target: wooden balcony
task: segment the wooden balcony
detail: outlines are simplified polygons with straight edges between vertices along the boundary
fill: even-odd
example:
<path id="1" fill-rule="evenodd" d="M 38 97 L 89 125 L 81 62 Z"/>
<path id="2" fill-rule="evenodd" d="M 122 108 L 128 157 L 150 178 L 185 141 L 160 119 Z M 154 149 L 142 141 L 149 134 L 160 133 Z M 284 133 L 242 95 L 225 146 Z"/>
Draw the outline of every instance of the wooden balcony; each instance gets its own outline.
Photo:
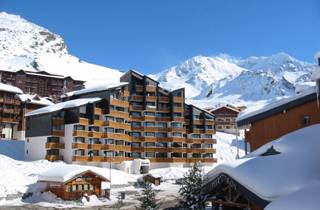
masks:
<path id="1" fill-rule="evenodd" d="M 207 134 L 215 134 L 215 130 L 211 129 L 207 130 L 204 132 Z"/>
<path id="2" fill-rule="evenodd" d="M 155 121 L 164 122 L 170 122 L 171 120 L 171 118 L 169 117 L 157 117 L 156 116 Z"/>
<path id="3" fill-rule="evenodd" d="M 79 120 L 79 124 L 82 125 L 89 125 L 89 119 L 85 118 L 80 118 Z"/>
<path id="4" fill-rule="evenodd" d="M 137 85 L 135 86 L 136 92 L 143 92 L 143 86 L 141 85 Z"/>
<path id="5" fill-rule="evenodd" d="M 0 122 L 11 123 L 18 123 L 19 121 L 19 119 L 15 118 L 0 117 Z"/>
<path id="6" fill-rule="evenodd" d="M 63 160 L 63 157 L 58 155 L 46 155 L 46 158 L 47 160 L 52 162 L 55 161 Z"/>
<path id="7" fill-rule="evenodd" d="M 146 92 L 156 92 L 156 86 L 148 85 L 146 87 Z"/>
<path id="8" fill-rule="evenodd" d="M 45 146 L 46 149 L 64 149 L 65 147 L 64 143 L 54 142 L 47 142 Z"/>
<path id="9" fill-rule="evenodd" d="M 215 158 L 187 158 L 187 162 L 190 163 L 202 162 L 203 163 L 216 163 L 217 161 L 217 159 Z"/>
<path id="10" fill-rule="evenodd" d="M 205 123 L 206 122 L 202 119 L 194 119 L 193 121 L 193 125 L 204 125 Z"/>
<path id="11" fill-rule="evenodd" d="M 137 101 L 142 102 L 144 100 L 144 96 L 142 95 L 131 95 L 130 100 L 133 101 Z"/>
<path id="12" fill-rule="evenodd" d="M 145 115 L 144 118 L 145 121 L 156 121 L 156 117 L 154 116 L 149 116 Z"/>
<path id="13" fill-rule="evenodd" d="M 144 127 L 142 126 L 138 126 L 140 127 L 131 127 L 131 131 L 144 131 Z"/>
<path id="14" fill-rule="evenodd" d="M 124 90 L 123 93 L 123 97 L 129 97 L 130 94 L 128 90 Z"/>
<path id="15" fill-rule="evenodd" d="M 145 109 L 145 110 L 150 111 L 156 111 L 156 106 L 149 106 L 147 105 Z"/>
<path id="16" fill-rule="evenodd" d="M 53 130 L 52 132 L 52 136 L 55 136 L 64 137 L 64 131 Z"/>
<path id="17" fill-rule="evenodd" d="M 173 97 L 173 102 L 176 103 L 184 103 L 184 97 L 173 96 L 175 97 Z"/>
<path id="18" fill-rule="evenodd" d="M 172 127 L 171 130 L 173 132 L 180 132 L 185 133 L 186 132 L 186 128 L 182 127 L 178 128 L 179 127 Z"/>
<path id="19" fill-rule="evenodd" d="M 184 117 L 175 117 L 174 116 L 173 121 L 178 122 L 184 122 L 185 121 Z"/>
<path id="20" fill-rule="evenodd" d="M 52 120 L 52 124 L 55 125 L 63 125 L 64 123 L 64 119 L 60 118 L 55 118 Z"/>
<path id="21" fill-rule="evenodd" d="M 184 112 L 184 108 L 182 107 L 174 107 L 173 110 L 175 112 Z"/>
<path id="22" fill-rule="evenodd" d="M 131 137 L 130 136 L 126 134 L 116 133 L 103 133 L 102 138 L 109 138 L 119 140 L 131 141 Z"/>
<path id="23" fill-rule="evenodd" d="M 126 123 L 122 123 L 113 121 L 104 121 L 104 126 L 106 126 L 116 128 L 128 130 L 131 130 L 131 128 L 130 124 Z"/>
<path id="24" fill-rule="evenodd" d="M 170 98 L 168 97 L 161 96 L 163 97 L 159 97 L 159 102 L 162 103 L 169 103 L 170 102 Z"/>
<path id="25" fill-rule="evenodd" d="M 150 162 L 159 162 L 172 163 L 176 163 L 180 162 L 184 163 L 183 162 L 187 163 L 187 158 L 145 158 L 150 160 Z"/>
<path id="26" fill-rule="evenodd" d="M 206 119 L 205 121 L 207 125 L 214 125 L 215 124 L 215 120 L 213 119 Z"/>
<path id="27" fill-rule="evenodd" d="M 80 130 L 76 130 L 73 132 L 73 136 L 82 137 L 89 137 L 89 132 L 87 131 Z"/>
<path id="28" fill-rule="evenodd" d="M 144 116 L 130 116 L 130 120 L 133 121 L 143 121 L 144 120 Z"/>
<path id="29" fill-rule="evenodd" d="M 72 143 L 72 148 L 75 149 L 88 149 L 89 148 L 89 144 L 87 143 Z"/>
<path id="30" fill-rule="evenodd" d="M 157 101 L 157 96 L 146 96 L 146 101 L 154 101 L 152 102 Z"/>
<path id="31" fill-rule="evenodd" d="M 93 131 L 89 131 L 89 137 L 98 138 L 102 138 L 103 134 L 102 132 Z"/>
<path id="32" fill-rule="evenodd" d="M 179 153 L 186 153 L 187 152 L 187 148 L 177 147 L 171 147 L 170 150 L 170 152 Z"/>
<path id="33" fill-rule="evenodd" d="M 143 111 L 144 110 L 144 106 L 142 105 L 130 105 L 130 111 Z"/>
<path id="34" fill-rule="evenodd" d="M 117 99 L 111 99 L 110 104 L 111 105 L 122 107 L 129 107 L 129 102 L 127 101 L 125 101 Z"/>
<path id="35" fill-rule="evenodd" d="M 216 144 L 216 139 L 209 139 L 195 138 L 191 139 L 193 138 L 188 138 L 186 141 L 186 143 L 201 144 L 201 143 L 212 144 Z"/>
<path id="36" fill-rule="evenodd" d="M 94 108 L 94 114 L 97 115 L 102 115 L 103 114 L 103 110 L 100 108 Z"/>
<path id="37" fill-rule="evenodd" d="M 124 157 L 113 157 L 95 156 L 73 156 L 73 157 L 72 161 L 83 162 L 105 162 L 120 163 L 124 161 L 132 160 L 132 158 Z"/>
<path id="38" fill-rule="evenodd" d="M 128 119 L 129 117 L 129 113 L 128 112 L 124 112 L 115 110 L 110 110 L 110 114 L 111 116 L 116 117 Z"/>
<path id="39" fill-rule="evenodd" d="M 93 126 L 104 126 L 105 122 L 104 124 L 104 121 L 100 120 L 94 120 L 93 124 L 95 125 Z"/>
<path id="40" fill-rule="evenodd" d="M 169 113 L 170 112 L 170 108 L 166 107 L 159 107 L 158 111 L 160 112 Z"/>
<path id="41" fill-rule="evenodd" d="M 199 134 L 205 134 L 206 133 L 204 129 L 193 129 L 192 133 Z"/>
<path id="42" fill-rule="evenodd" d="M 185 143 L 186 142 L 186 138 L 182 137 L 172 137 L 172 141 L 175 142 L 181 142 Z"/>

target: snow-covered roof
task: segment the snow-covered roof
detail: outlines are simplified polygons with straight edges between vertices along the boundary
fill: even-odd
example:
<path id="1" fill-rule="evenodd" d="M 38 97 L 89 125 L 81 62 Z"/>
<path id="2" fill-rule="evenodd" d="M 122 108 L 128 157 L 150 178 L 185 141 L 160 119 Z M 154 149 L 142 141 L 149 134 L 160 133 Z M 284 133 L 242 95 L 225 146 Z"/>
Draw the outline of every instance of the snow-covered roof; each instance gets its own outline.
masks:
<path id="1" fill-rule="evenodd" d="M 245 112 L 240 113 L 240 114 L 236 120 L 239 127 L 240 126 L 241 126 L 258 120 L 272 115 L 272 114 L 281 112 L 284 109 L 291 108 L 295 106 L 299 105 L 305 102 L 303 99 L 305 98 L 306 100 L 307 101 L 315 99 L 316 93 L 316 87 L 312 87 L 294 96 L 285 98 L 274 102 L 267 105 L 257 110 L 249 110 Z"/>
<path id="2" fill-rule="evenodd" d="M 22 90 L 17 87 L 11 85 L 3 84 L 5 83 L 0 83 L 0 91 L 10 92 L 13 93 L 22 94 L 23 92 Z"/>
<path id="3" fill-rule="evenodd" d="M 240 110 L 236 108 L 231 106 L 232 105 L 224 104 L 220 104 L 222 105 L 218 105 L 217 107 L 210 109 L 209 108 L 209 112 L 212 112 L 224 107 L 228 109 L 232 110 L 239 113 L 240 111 Z"/>
<path id="4" fill-rule="evenodd" d="M 320 124 L 316 124 L 293 132 L 286 135 L 261 147 L 245 157 L 226 164 L 219 165 L 205 175 L 204 184 L 208 184 L 220 174 L 224 173 L 228 175 L 247 189 L 259 197 L 267 201 L 271 201 L 270 207 L 273 202 L 277 203 L 277 201 L 288 196 L 293 195 L 301 190 L 307 193 L 312 191 L 307 190 L 315 184 L 320 182 L 320 167 L 318 159 L 320 147 L 319 134 Z M 267 156 L 261 156 L 273 145 L 276 151 L 280 152 L 280 154 Z M 279 209 L 283 210 L 289 208 L 269 208 L 272 209 Z M 311 202 L 319 202 L 317 198 Z M 316 187 L 319 191 L 320 186 Z M 290 203 L 291 200 L 286 199 Z M 310 209 L 308 208 L 300 208 L 303 209 Z"/>
<path id="5" fill-rule="evenodd" d="M 97 97 L 95 98 L 84 98 L 76 99 L 59 103 L 41 108 L 39 109 L 37 109 L 26 114 L 26 116 L 40 115 L 41 114 L 50 113 L 64 109 L 73 108 L 73 107 L 77 107 L 90 103 L 96 102 L 101 100 L 102 99 Z"/>
<path id="6" fill-rule="evenodd" d="M 63 97 L 69 97 L 71 96 L 84 94 L 94 92 L 103 91 L 109 89 L 118 87 L 123 86 L 129 84 L 126 82 L 118 82 L 120 83 L 106 84 L 101 84 L 94 86 L 88 87 L 83 89 L 70 92 L 69 92 L 62 96 Z"/>
<path id="7" fill-rule="evenodd" d="M 46 106 L 53 105 L 54 103 L 46 97 L 41 97 L 35 94 L 20 94 L 19 97 L 22 102 L 26 102 L 32 104 L 42 105 Z"/>
<path id="8" fill-rule="evenodd" d="M 109 180 L 108 179 L 104 173 L 101 173 L 101 171 L 94 167 L 89 167 L 77 165 L 63 165 L 48 170 L 38 175 L 38 181 L 42 181 L 61 182 L 66 182 L 72 179 L 78 175 L 83 173 L 89 171 L 107 180 Z"/>

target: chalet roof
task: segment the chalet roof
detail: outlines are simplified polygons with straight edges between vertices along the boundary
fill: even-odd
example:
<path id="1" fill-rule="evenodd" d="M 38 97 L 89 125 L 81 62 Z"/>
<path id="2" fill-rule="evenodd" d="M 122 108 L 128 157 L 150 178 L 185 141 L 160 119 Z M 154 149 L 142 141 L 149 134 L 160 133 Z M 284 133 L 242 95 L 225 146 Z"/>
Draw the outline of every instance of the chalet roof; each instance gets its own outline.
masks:
<path id="1" fill-rule="evenodd" d="M 319 134 L 320 124 L 316 124 L 293 132 L 286 135 L 274 141 L 270 142 L 244 157 L 229 163 L 221 164 L 217 166 L 204 176 L 204 186 L 209 186 L 221 174 L 226 174 L 234 179 L 248 190 L 264 200 L 272 202 L 287 196 L 300 190 L 301 188 L 312 185 L 317 182 L 320 183 L 320 166 L 318 162 L 318 155 L 320 148 Z M 261 156 L 273 145 L 278 154 L 266 156 Z"/>
<path id="2" fill-rule="evenodd" d="M 0 83 L 0 91 L 9 92 L 18 94 L 22 94 L 23 92 L 22 90 L 17 87 L 10 85 L 2 83 Z"/>
<path id="3" fill-rule="evenodd" d="M 59 103 L 41 108 L 27 113 L 26 116 L 32 116 L 37 115 L 50 113 L 61 110 L 66 109 L 77 107 L 90 103 L 93 103 L 101 100 L 102 99 L 97 97 L 95 98 L 84 98 L 76 99 Z"/>
<path id="4" fill-rule="evenodd" d="M 252 111 L 248 111 L 243 113 L 238 117 L 236 121 L 238 126 L 243 126 L 262 119 L 273 115 L 279 113 L 283 112 L 283 110 L 286 110 L 306 103 L 311 101 L 316 100 L 317 96 L 316 91 L 316 87 L 312 87 L 294 96 L 282 99 L 275 102 L 267 105 L 260 109 Z"/>
<path id="5" fill-rule="evenodd" d="M 22 94 L 18 95 L 18 96 L 22 102 L 27 102 L 29 104 L 33 104 L 46 106 L 53 105 L 54 103 L 46 97 L 41 97 L 35 94 Z"/>
<path id="6" fill-rule="evenodd" d="M 89 172 L 93 173 L 107 181 L 109 181 L 105 174 L 101 172 L 98 168 L 94 167 L 90 167 L 77 165 L 69 165 L 65 165 L 56 167 L 44 172 L 40 174 L 39 173 L 38 181 L 60 182 L 64 183 L 69 181 L 84 173 Z"/>
<path id="7" fill-rule="evenodd" d="M 201 108 L 192 104 L 185 104 L 188 106 L 195 107 L 193 108 L 200 110 L 198 111 L 206 112 L 204 113 L 211 115 L 214 119 L 215 117 L 216 116 L 207 110 Z"/>
<path id="8" fill-rule="evenodd" d="M 77 95 L 81 95 L 94 92 L 98 92 L 123 86 L 129 84 L 126 82 L 118 82 L 120 83 L 109 84 L 105 84 L 88 87 L 83 89 L 70 92 L 66 93 L 67 94 L 62 95 L 62 97 L 69 97 Z"/>
<path id="9" fill-rule="evenodd" d="M 235 107 L 232 106 L 227 104 L 223 104 L 225 105 L 220 105 L 214 108 L 208 110 L 211 112 L 213 112 L 217 110 L 222 108 L 226 108 L 234 111 L 238 113 L 240 113 L 240 110 Z"/>

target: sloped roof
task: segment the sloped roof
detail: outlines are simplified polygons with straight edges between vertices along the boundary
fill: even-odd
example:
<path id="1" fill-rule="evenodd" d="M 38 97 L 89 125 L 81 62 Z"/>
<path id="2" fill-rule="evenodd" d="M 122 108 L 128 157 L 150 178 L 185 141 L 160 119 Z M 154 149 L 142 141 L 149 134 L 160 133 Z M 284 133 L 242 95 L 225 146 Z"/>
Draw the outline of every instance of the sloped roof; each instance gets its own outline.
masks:
<path id="1" fill-rule="evenodd" d="M 105 174 L 103 173 L 95 167 L 91 167 L 76 165 L 69 165 L 65 165 L 56 167 L 44 172 L 40 174 L 39 173 L 38 181 L 42 181 L 61 182 L 66 182 L 74 178 L 79 175 L 84 173 L 89 172 L 93 173 L 99 176 L 108 181 L 109 181 Z"/>
<path id="2" fill-rule="evenodd" d="M 84 98 L 76 99 L 59 103 L 41 108 L 27 113 L 26 116 L 30 116 L 43 114 L 50 113 L 64 109 L 72 108 L 77 107 L 90 103 L 96 102 L 101 100 L 102 99 L 97 97 L 95 98 Z"/>
<path id="3" fill-rule="evenodd" d="M 53 105 L 54 103 L 46 97 L 41 97 L 35 94 L 20 94 L 19 97 L 22 102 L 26 102 L 32 104 L 34 104 L 46 106 Z"/>

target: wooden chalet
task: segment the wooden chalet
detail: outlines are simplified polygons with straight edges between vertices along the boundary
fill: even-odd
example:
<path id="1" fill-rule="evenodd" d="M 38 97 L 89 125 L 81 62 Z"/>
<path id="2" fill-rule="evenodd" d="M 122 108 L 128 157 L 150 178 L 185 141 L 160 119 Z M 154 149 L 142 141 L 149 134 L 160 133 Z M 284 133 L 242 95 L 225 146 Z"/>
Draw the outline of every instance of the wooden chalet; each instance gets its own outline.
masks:
<path id="1" fill-rule="evenodd" d="M 95 195 L 98 197 L 110 197 L 110 189 L 108 186 L 107 182 L 110 182 L 105 176 L 91 169 L 85 167 L 79 166 L 63 166 L 56 168 L 52 169 L 44 173 L 39 175 L 38 183 L 45 183 L 46 185 L 45 191 L 49 191 L 53 193 L 59 197 L 65 200 L 78 200 L 85 196 Z"/>

